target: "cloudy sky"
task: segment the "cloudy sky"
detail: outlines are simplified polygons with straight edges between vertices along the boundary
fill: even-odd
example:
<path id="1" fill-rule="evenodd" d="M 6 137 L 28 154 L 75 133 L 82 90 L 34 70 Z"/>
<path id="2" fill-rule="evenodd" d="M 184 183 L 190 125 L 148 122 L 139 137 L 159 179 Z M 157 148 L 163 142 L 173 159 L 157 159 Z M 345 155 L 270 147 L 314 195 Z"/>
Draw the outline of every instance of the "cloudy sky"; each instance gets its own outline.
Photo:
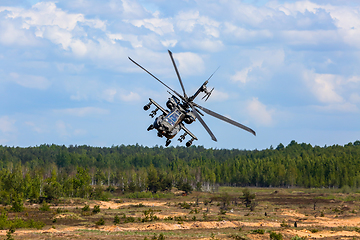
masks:
<path id="1" fill-rule="evenodd" d="M 129 56 L 176 90 L 182 92 L 167 51 L 172 51 L 189 96 L 220 66 L 207 86 L 216 88 L 207 103 L 198 98 L 197 103 L 253 128 L 257 132 L 256 136 L 209 116 L 203 117 L 219 141 L 215 143 L 197 121 L 188 127 L 199 139 L 195 144 L 210 148 L 265 149 L 282 143 L 286 145 L 292 140 L 320 146 L 337 144 L 341 145 L 360 139 L 360 1 L 327 1 L 201 0 L 180 0 L 176 1 L 160 0 L 61 0 L 57 1 L 19 0 L 0 0 L 0 97 L 2 104 L 0 111 L 0 144 L 10 146 L 34 146 L 42 144 L 52 144 L 104 146 L 138 144 L 146 146 L 164 145 L 165 139 L 158 138 L 155 132 L 146 131 L 152 120 L 142 108 L 150 97 L 164 106 L 169 95 L 166 88 L 128 60 Z M 173 145 L 181 144 L 174 140 Z"/>

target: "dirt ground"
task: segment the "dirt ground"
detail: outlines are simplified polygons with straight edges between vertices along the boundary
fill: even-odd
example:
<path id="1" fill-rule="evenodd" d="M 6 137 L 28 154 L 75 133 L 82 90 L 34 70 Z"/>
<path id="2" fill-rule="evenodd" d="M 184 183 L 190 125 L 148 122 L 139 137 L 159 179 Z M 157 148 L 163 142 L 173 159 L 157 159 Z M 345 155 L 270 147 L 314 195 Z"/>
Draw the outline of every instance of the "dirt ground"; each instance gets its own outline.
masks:
<path id="1" fill-rule="evenodd" d="M 227 188 L 226 193 L 193 193 L 187 196 L 175 196 L 169 199 L 131 199 L 119 198 L 108 201 L 87 201 L 80 199 L 65 199 L 55 204 L 50 204 L 50 211 L 39 211 L 40 204 L 26 205 L 25 211 L 21 213 L 7 213 L 10 219 L 14 218 L 31 219 L 43 221 L 46 225 L 41 230 L 33 229 L 17 229 L 12 235 L 14 239 L 156 239 L 162 234 L 166 239 L 270 239 L 270 232 L 282 233 L 283 239 L 295 239 L 295 236 L 311 239 L 360 239 L 360 194 L 356 193 L 311 192 L 276 189 L 249 189 L 256 194 L 252 209 L 246 207 L 241 198 L 242 194 L 238 189 Z M 7 230 L 0 230 L 1 240 L 7 234 Z M 100 212 L 93 212 L 95 206 L 100 206 Z M 87 211 L 85 205 L 89 206 Z"/>

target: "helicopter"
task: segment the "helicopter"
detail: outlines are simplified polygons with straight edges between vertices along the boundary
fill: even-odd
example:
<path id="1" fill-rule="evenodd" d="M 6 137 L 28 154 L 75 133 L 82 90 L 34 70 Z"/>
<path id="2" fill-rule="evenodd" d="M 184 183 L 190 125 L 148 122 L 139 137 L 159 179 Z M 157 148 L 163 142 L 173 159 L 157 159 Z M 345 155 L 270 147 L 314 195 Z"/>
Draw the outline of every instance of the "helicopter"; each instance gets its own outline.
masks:
<path id="1" fill-rule="evenodd" d="M 168 91 L 171 96 L 166 103 L 167 110 L 149 97 L 149 103 L 142 108 L 146 111 L 149 110 L 152 104 L 156 107 L 149 115 L 150 117 L 154 118 L 160 109 L 162 114 L 156 117 L 154 122 L 147 128 L 147 132 L 156 128 L 158 137 L 165 137 L 166 141 L 165 146 L 168 147 L 172 139 L 182 130 L 185 132 L 180 136 L 178 140 L 180 143 L 185 140 L 186 136 L 188 135 L 192 138 L 186 142 L 186 146 L 190 147 L 194 141 L 199 139 L 185 127 L 185 124 L 191 124 L 197 119 L 207 131 L 213 141 L 217 141 L 215 136 L 202 118 L 204 115 L 200 110 L 214 117 L 224 121 L 249 132 L 256 136 L 255 131 L 250 128 L 219 114 L 199 105 L 194 102 L 195 98 L 201 93 L 205 93 L 202 99 L 208 100 L 214 89 L 213 87 L 209 92 L 207 86 L 208 82 L 215 72 L 206 80 L 192 96 L 188 97 L 186 93 L 185 89 L 172 53 L 169 49 L 168 51 L 182 89 L 183 94 L 181 94 L 172 89 L 146 69 L 129 57 L 129 60 L 139 67 L 162 84 L 172 92 Z"/>

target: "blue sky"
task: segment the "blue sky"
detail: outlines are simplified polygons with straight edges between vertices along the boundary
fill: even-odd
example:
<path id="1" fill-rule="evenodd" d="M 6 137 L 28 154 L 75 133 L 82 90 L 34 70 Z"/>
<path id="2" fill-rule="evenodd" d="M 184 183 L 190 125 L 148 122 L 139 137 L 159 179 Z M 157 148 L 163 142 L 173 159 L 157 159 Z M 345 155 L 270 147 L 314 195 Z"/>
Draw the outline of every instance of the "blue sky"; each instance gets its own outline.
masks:
<path id="1" fill-rule="evenodd" d="M 219 141 L 214 143 L 198 121 L 187 127 L 200 139 L 195 144 L 210 148 L 264 149 L 282 143 L 286 145 L 292 140 L 320 146 L 337 144 L 342 145 L 360 139 L 360 67 L 360 3 L 356 1 L 292 1 L 182 0 L 176 1 L 154 0 L 77 0 L 49 1 L 1 0 L 0 6 L 0 97 L 2 104 L 0 111 L 0 144 L 10 146 L 32 146 L 46 144 L 106 146 L 137 143 L 146 146 L 164 145 L 165 139 L 157 138 L 155 131 L 147 133 L 146 129 L 153 121 L 142 108 L 150 97 L 164 106 L 169 96 L 163 86 L 128 60 L 128 55 L 180 93 L 181 89 L 167 51 L 172 51 L 189 96 L 220 66 L 207 86 L 216 88 L 207 103 L 197 98 L 198 104 L 231 118 L 252 128 L 257 132 L 256 136 L 207 115 L 204 119 Z M 172 145 L 181 144 L 173 140 Z"/>

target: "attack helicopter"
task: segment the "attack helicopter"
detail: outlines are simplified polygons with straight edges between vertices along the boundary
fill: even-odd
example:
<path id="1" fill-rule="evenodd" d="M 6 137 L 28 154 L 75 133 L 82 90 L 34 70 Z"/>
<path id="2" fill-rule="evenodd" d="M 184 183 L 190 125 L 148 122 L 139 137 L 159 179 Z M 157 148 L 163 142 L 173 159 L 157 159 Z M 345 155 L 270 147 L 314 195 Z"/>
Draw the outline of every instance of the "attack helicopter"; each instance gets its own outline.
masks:
<path id="1" fill-rule="evenodd" d="M 142 108 L 146 111 L 149 110 L 152 104 L 156 107 L 149 115 L 150 117 L 154 118 L 160 109 L 161 115 L 156 117 L 154 122 L 147 129 L 148 131 L 156 129 L 158 137 L 166 137 L 165 147 L 170 145 L 171 141 L 181 129 L 185 132 L 177 139 L 180 143 L 185 140 L 186 136 L 188 135 L 192 138 L 186 142 L 186 146 L 190 147 L 194 141 L 199 139 L 185 127 L 185 124 L 191 124 L 197 119 L 207 131 L 213 141 L 217 141 L 215 136 L 202 118 L 204 115 L 200 110 L 210 115 L 233 125 L 249 132 L 256 136 L 255 131 L 250 128 L 219 114 L 199 105 L 194 102 L 195 98 L 201 93 L 205 94 L 202 99 L 207 100 L 210 96 L 214 89 L 213 87 L 209 92 L 207 86 L 208 82 L 215 72 L 208 78 L 192 96 L 188 97 L 185 91 L 185 89 L 172 53 L 169 49 L 168 51 L 182 89 L 183 94 L 180 94 L 168 86 L 146 69 L 129 57 L 129 60 L 139 67 L 162 84 L 172 92 L 169 92 L 171 96 L 166 103 L 167 110 L 149 97 L 149 103 Z"/>

